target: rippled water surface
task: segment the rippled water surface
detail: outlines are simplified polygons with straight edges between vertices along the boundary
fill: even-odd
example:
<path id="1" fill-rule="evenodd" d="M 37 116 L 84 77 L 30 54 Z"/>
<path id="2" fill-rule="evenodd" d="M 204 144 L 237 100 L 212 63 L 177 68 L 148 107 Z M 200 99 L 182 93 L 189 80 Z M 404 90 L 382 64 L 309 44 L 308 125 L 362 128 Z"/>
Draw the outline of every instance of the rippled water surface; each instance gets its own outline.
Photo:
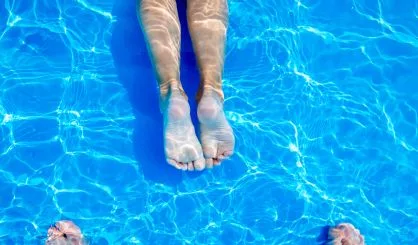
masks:
<path id="1" fill-rule="evenodd" d="M 418 4 L 416 0 L 265 0 L 229 0 L 230 14 L 224 83 L 226 113 L 236 133 L 237 143 L 235 156 L 218 168 L 200 173 L 181 173 L 166 165 L 163 154 L 162 121 L 159 111 L 155 80 L 135 11 L 135 0 L 1 0 L 0 8 L 0 244 L 37 244 L 44 240 L 49 225 L 59 219 L 73 219 L 93 244 L 319 244 L 323 227 L 342 221 L 351 222 L 361 230 L 369 244 L 418 244 L 418 132 L 417 128 L 418 90 Z M 183 26 L 182 59 L 182 80 L 191 99 L 196 91 L 199 79 L 185 22 L 184 1 L 179 4 Z"/>

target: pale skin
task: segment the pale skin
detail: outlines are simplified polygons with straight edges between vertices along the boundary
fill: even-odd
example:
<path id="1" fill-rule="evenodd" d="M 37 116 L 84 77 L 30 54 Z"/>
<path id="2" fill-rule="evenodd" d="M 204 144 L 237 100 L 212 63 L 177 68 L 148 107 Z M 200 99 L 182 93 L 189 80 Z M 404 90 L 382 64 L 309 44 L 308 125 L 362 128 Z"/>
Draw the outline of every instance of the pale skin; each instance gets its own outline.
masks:
<path id="1" fill-rule="evenodd" d="M 71 221 L 67 220 L 62 220 L 57 222 L 52 226 L 48 230 L 48 234 L 46 242 L 45 240 L 45 245 L 83 245 L 87 244 L 82 233 L 81 232 L 80 228 Z"/>
<path id="2" fill-rule="evenodd" d="M 197 60 L 200 74 L 200 89 L 196 97 L 198 104 L 197 113 L 200 125 L 200 138 L 197 137 L 190 116 L 190 108 L 187 97 L 182 87 L 180 79 L 180 37 L 181 30 L 177 11 L 176 0 L 138 0 L 138 18 L 147 41 L 150 55 L 153 63 L 159 87 L 160 99 L 160 106 L 164 120 L 164 130 L 165 154 L 168 163 L 181 170 L 201 170 L 215 166 L 220 165 L 223 160 L 231 156 L 234 149 L 235 139 L 232 129 L 225 116 L 223 108 L 224 95 L 222 89 L 222 77 L 224 62 L 224 53 L 227 27 L 228 23 L 228 8 L 226 0 L 187 0 L 187 12 L 188 26 Z"/>
<path id="3" fill-rule="evenodd" d="M 361 235 L 359 230 L 355 228 L 352 224 L 348 223 L 342 223 L 334 227 L 329 230 L 329 235 L 330 241 L 326 244 L 331 245 L 363 245 L 365 244 L 364 237 Z"/>

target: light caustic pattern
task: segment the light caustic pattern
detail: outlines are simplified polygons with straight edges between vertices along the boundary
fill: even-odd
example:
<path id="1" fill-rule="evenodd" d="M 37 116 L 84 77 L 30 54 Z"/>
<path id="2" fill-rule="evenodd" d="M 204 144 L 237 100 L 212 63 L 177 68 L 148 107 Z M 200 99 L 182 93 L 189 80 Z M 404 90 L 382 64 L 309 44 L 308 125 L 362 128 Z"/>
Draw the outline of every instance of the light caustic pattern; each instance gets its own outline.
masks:
<path id="1" fill-rule="evenodd" d="M 323 0 L 229 1 L 230 15 L 224 85 L 227 115 L 236 133 L 237 146 L 235 156 L 218 168 L 199 175 L 183 174 L 180 182 L 172 185 L 144 178 L 143 163 L 138 158 L 134 137 L 136 124 L 143 118 L 136 113 L 118 71 L 131 65 L 129 61 L 115 66 L 111 43 L 121 21 L 133 29 L 129 33 L 140 32 L 135 15 L 135 4 L 127 3 L 123 11 L 114 11 L 119 1 L 91 1 L 83 0 L 37 1 L 5 0 L 0 7 L 0 155 L 0 243 L 32 243 L 44 239 L 49 225 L 61 218 L 73 219 L 93 244 L 238 244 L 246 243 L 269 244 L 315 244 L 322 227 L 342 221 L 352 222 L 363 233 L 368 244 L 414 244 L 418 242 L 418 163 L 417 109 L 418 105 L 418 5 L 416 1 L 361 0 L 339 1 Z M 126 49 L 118 51 L 130 53 L 136 44 L 125 40 Z M 140 156 L 155 153 L 138 151 Z"/>

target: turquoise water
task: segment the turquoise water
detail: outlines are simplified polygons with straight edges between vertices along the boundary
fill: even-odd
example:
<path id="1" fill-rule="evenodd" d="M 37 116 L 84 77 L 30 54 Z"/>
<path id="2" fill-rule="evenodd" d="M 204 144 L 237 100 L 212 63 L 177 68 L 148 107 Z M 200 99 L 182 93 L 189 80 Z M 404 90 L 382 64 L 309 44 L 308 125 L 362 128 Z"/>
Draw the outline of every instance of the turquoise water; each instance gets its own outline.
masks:
<path id="1" fill-rule="evenodd" d="M 79 225 L 92 244 L 320 244 L 324 227 L 343 221 L 352 222 L 364 235 L 368 244 L 418 244 L 418 118 L 418 2 L 414 0 L 340 0 L 269 0 L 229 1 L 230 18 L 224 79 L 225 109 L 236 135 L 237 143 L 235 156 L 218 168 L 200 173 L 182 173 L 168 166 L 164 161 L 161 116 L 158 109 L 156 83 L 135 13 L 135 1 L 97 0 L 1 0 L 0 10 L 0 244 L 40 244 L 50 224 L 61 219 L 70 219 Z M 184 19 L 184 1 L 179 6 L 183 26 L 182 59 L 182 80 L 191 99 L 199 79 Z"/>

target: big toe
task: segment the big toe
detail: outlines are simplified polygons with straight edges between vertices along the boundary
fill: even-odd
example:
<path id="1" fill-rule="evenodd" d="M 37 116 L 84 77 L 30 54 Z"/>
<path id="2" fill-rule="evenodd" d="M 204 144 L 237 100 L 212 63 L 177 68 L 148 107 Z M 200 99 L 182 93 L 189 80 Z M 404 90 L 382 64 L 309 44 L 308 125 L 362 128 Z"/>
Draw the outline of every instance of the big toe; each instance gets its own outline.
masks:
<path id="1" fill-rule="evenodd" d="M 187 164 L 187 170 L 192 171 L 196 170 L 199 171 L 203 170 L 205 166 L 205 162 L 201 148 L 200 144 L 199 146 L 198 146 L 191 148 L 187 148 L 183 150 L 183 155 L 182 159 L 187 159 L 188 163 Z"/>
<path id="2" fill-rule="evenodd" d="M 217 152 L 217 142 L 215 141 L 203 141 L 202 146 L 203 154 L 206 159 L 209 158 L 216 158 Z"/>
<path id="3" fill-rule="evenodd" d="M 205 160 L 203 157 L 193 162 L 194 170 L 201 171 L 205 168 Z"/>
<path id="4" fill-rule="evenodd" d="M 205 158 L 205 162 L 206 168 L 212 168 L 214 164 L 215 161 L 217 161 L 217 145 L 216 141 L 212 141 L 210 142 L 206 142 L 203 146 L 203 153 Z"/>

